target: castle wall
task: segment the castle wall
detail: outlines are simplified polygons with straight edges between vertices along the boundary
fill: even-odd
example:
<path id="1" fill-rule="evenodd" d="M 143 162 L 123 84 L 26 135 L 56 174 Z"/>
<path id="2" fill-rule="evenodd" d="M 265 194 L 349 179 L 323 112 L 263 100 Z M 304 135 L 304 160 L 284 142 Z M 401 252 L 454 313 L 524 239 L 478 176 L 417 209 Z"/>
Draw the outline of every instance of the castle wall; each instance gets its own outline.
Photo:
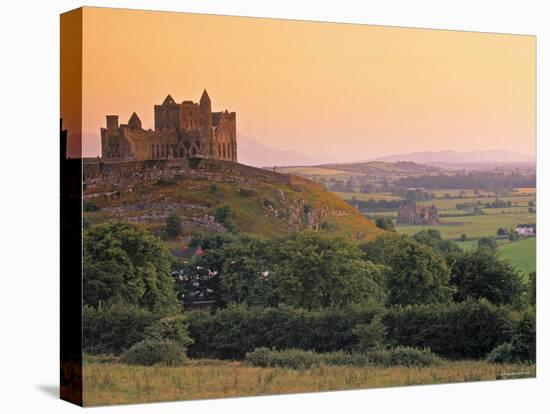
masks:
<path id="1" fill-rule="evenodd" d="M 181 130 L 181 112 L 180 105 L 175 103 L 166 103 L 162 105 L 154 105 L 155 130 L 172 129 L 177 131 Z"/>
<path id="2" fill-rule="evenodd" d="M 131 152 L 130 143 L 121 133 L 120 127 L 114 130 L 102 128 L 101 131 L 102 153 L 102 158 L 107 159 L 116 159 L 118 160 L 133 159 L 133 153 Z"/>
<path id="3" fill-rule="evenodd" d="M 130 146 L 130 151 L 133 155 L 133 160 L 140 160 L 156 158 L 168 158 L 174 154 L 177 141 L 177 136 L 167 131 L 155 131 L 139 129 L 132 129 L 125 125 L 121 125 L 121 134 Z"/>
<path id="4" fill-rule="evenodd" d="M 248 183 L 252 180 L 276 184 L 284 184 L 289 185 L 296 190 L 307 188 L 322 191 L 326 190 L 322 184 L 300 177 L 288 174 L 283 174 L 267 170 L 227 161 L 203 158 L 203 159 L 186 160 L 182 159 L 166 160 L 120 161 L 106 163 L 96 159 L 85 159 L 83 173 L 85 188 L 90 192 L 106 187 L 130 188 L 135 184 L 150 181 L 156 182 L 161 179 L 169 179 L 178 176 L 185 176 L 200 179 L 206 179 L 213 182 L 233 181 L 237 177 L 246 177 Z"/>
<path id="5" fill-rule="evenodd" d="M 194 103 L 190 101 L 186 101 L 181 104 L 180 111 L 180 123 L 181 131 L 187 132 L 199 130 L 199 125 L 200 119 L 199 108 L 198 104 Z"/>

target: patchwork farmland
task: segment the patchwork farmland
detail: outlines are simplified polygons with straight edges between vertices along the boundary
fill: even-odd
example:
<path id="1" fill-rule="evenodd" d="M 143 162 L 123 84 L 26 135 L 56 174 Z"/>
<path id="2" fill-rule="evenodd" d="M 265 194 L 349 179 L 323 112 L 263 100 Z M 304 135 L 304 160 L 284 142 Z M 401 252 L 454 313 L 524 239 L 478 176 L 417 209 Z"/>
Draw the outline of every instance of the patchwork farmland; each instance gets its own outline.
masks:
<path id="1" fill-rule="evenodd" d="M 457 242 L 464 250 L 476 248 L 478 240 L 483 237 L 495 237 L 500 255 L 524 273 L 535 271 L 536 242 L 534 237 L 516 239 L 511 235 L 519 224 L 536 224 L 536 188 L 532 186 L 518 186 L 510 188 L 496 190 L 488 188 L 432 188 L 419 189 L 423 196 L 419 203 L 428 206 L 435 205 L 438 210 L 441 223 L 436 225 L 412 225 L 396 224 L 398 209 L 360 209 L 366 217 L 374 220 L 379 217 L 390 219 L 395 223 L 395 231 L 402 234 L 411 235 L 425 229 L 438 230 L 443 238 Z M 281 172 L 291 172 L 321 182 L 336 195 L 352 204 L 371 201 L 376 202 L 406 200 L 406 194 L 395 191 L 400 179 L 406 178 L 439 174 L 455 174 L 442 169 L 413 163 L 397 163 L 369 162 L 362 164 L 355 164 L 309 167 L 289 167 Z M 501 175 L 511 174 L 510 171 L 504 171 Z"/>

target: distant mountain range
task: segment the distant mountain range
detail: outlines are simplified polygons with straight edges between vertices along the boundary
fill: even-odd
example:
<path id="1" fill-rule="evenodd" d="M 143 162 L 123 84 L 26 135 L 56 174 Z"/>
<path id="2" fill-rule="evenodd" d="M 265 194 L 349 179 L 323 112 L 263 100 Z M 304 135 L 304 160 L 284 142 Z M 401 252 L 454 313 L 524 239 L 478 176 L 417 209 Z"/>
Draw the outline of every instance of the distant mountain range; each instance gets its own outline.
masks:
<path id="1" fill-rule="evenodd" d="M 470 151 L 462 152 L 450 150 L 440 151 L 430 151 L 416 152 L 386 156 L 368 160 L 364 162 L 380 161 L 389 162 L 407 161 L 452 169 L 467 167 L 468 164 L 480 166 L 482 164 L 506 164 L 535 163 L 535 157 L 503 150 L 490 150 Z M 338 163 L 345 164 L 362 164 L 362 162 L 350 162 L 346 163 L 328 156 L 307 155 L 297 151 L 281 150 L 261 143 L 241 132 L 237 132 L 238 162 L 244 164 L 257 167 L 286 166 L 314 166 Z M 83 157 L 95 157 L 101 153 L 100 135 L 96 133 L 82 133 Z M 80 153 L 80 136 L 69 134 L 69 152 L 73 146 L 76 153 Z"/>
<path id="2" fill-rule="evenodd" d="M 401 161 L 410 161 L 423 164 L 429 164 L 438 165 L 443 164 L 494 163 L 524 163 L 535 162 L 535 157 L 503 150 L 494 149 L 494 150 L 467 151 L 461 152 L 451 150 L 441 151 L 431 151 L 417 152 L 379 157 L 372 161 L 379 161 L 394 162 Z"/>
<path id="3" fill-rule="evenodd" d="M 329 157 L 307 155 L 296 151 L 280 150 L 261 143 L 239 132 L 238 133 L 237 141 L 238 149 L 238 162 L 244 164 L 257 167 L 280 166 L 290 166 L 294 165 L 307 166 L 336 162 L 333 158 Z"/>

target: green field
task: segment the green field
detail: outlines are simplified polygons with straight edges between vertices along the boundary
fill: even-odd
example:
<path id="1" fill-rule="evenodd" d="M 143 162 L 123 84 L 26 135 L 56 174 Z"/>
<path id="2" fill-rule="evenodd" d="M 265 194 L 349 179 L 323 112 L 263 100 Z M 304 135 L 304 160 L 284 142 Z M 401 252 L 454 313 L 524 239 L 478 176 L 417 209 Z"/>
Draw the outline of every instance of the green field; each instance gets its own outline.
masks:
<path id="1" fill-rule="evenodd" d="M 444 239 L 459 239 L 463 233 L 469 238 L 478 238 L 486 236 L 494 237 L 499 228 L 503 228 L 508 229 L 515 228 L 517 224 L 524 223 L 535 223 L 535 214 L 512 215 L 506 214 L 484 214 L 482 215 L 474 215 L 462 217 L 445 217 L 440 219 L 442 224 L 436 225 L 396 225 L 396 231 L 400 233 L 409 235 L 417 232 L 423 229 L 435 229 L 439 231 Z"/>
<path id="2" fill-rule="evenodd" d="M 507 239 L 497 239 L 498 251 L 501 257 L 507 260 L 520 271 L 526 275 L 536 270 L 536 238 L 527 238 L 516 241 L 510 241 Z M 463 250 L 473 250 L 477 248 L 478 242 L 477 240 L 468 240 L 464 241 L 455 241 Z"/>
<path id="3" fill-rule="evenodd" d="M 508 260 L 520 270 L 526 274 L 528 274 L 536 270 L 536 238 L 529 238 L 499 246 L 498 250 L 502 257 Z"/>
<path id="4" fill-rule="evenodd" d="M 449 194 L 452 198 L 438 198 L 420 203 L 428 206 L 433 204 L 438 208 L 442 225 L 396 225 L 395 228 L 398 233 L 410 235 L 425 229 L 434 229 L 439 231 L 443 238 L 453 240 L 466 250 L 476 248 L 478 238 L 487 236 L 495 237 L 498 229 L 503 228 L 509 231 L 519 224 L 536 223 L 536 213 L 529 213 L 529 203 L 536 200 L 535 188 L 522 188 L 498 197 L 499 200 L 512 201 L 512 207 L 498 208 L 484 208 L 485 203 L 493 202 L 496 198 L 494 193 L 481 192 L 475 197 L 472 190 L 441 189 L 432 191 L 439 197 Z M 514 242 L 504 239 L 497 240 L 502 257 L 508 260 L 522 272 L 527 273 L 535 271 L 535 238 L 530 238 Z M 394 200 L 399 198 L 389 193 L 360 194 L 356 193 L 334 193 L 347 201 L 354 197 L 359 200 L 366 200 L 370 199 L 379 200 Z M 478 203 L 482 203 L 481 208 L 483 214 L 474 214 L 469 210 L 460 210 L 455 208 L 458 203 Z M 395 220 L 397 216 L 397 211 L 384 211 L 365 214 L 372 219 L 381 216 L 390 217 Z M 468 240 L 463 242 L 458 241 L 464 233 Z M 466 197 L 456 197 L 464 190 Z"/>
<path id="5" fill-rule="evenodd" d="M 478 240 L 476 239 L 472 239 L 474 240 L 459 241 L 455 241 L 456 244 L 464 250 L 467 251 L 477 249 L 478 245 Z M 499 246 L 499 247 L 503 245 L 512 243 L 510 240 L 506 239 L 496 239 L 497 246 Z"/>

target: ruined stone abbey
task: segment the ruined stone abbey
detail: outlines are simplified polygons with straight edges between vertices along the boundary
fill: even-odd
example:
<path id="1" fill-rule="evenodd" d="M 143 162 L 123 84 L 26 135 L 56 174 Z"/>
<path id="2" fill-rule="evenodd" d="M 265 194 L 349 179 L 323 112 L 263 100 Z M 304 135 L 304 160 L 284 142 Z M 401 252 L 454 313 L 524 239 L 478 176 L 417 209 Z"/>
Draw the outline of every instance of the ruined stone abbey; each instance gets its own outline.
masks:
<path id="1" fill-rule="evenodd" d="M 101 128 L 102 161 L 122 161 L 164 159 L 211 158 L 237 162 L 236 121 L 236 113 L 226 111 L 218 112 L 212 112 L 210 99 L 205 89 L 198 104 L 188 100 L 177 104 L 169 94 L 162 104 L 154 106 L 154 130 L 146 130 L 142 128 L 141 120 L 134 111 L 127 124 L 119 124 L 118 115 L 106 115 L 106 128 Z"/>

